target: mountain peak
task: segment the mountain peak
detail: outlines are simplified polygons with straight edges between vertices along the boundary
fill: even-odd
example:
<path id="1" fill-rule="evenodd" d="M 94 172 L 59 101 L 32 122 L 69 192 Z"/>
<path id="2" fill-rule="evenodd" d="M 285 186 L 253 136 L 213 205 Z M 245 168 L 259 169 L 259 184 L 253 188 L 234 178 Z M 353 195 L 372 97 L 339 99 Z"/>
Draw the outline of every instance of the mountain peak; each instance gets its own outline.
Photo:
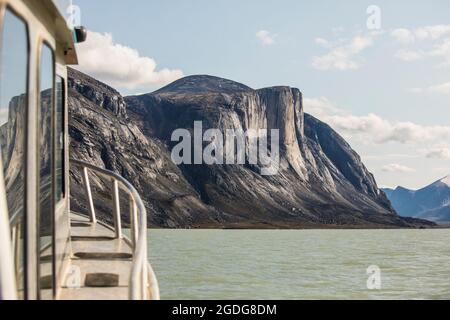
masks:
<path id="1" fill-rule="evenodd" d="M 394 190 L 397 191 L 401 191 L 412 192 L 415 191 L 401 186 L 397 186 Z"/>
<path id="2" fill-rule="evenodd" d="M 446 176 L 440 180 L 439 181 L 439 182 L 444 184 L 449 187 L 450 187 L 450 175 L 448 175 Z"/>
<path id="3" fill-rule="evenodd" d="M 450 174 L 418 190 L 409 190 L 402 187 L 397 187 L 394 191 L 388 189 L 386 193 L 393 206 L 398 213 L 403 216 L 426 219 L 437 222 L 445 222 L 450 221 Z"/>
<path id="4" fill-rule="evenodd" d="M 175 81 L 168 85 L 154 92 L 155 94 L 164 93 L 211 93 L 231 93 L 248 91 L 252 91 L 253 89 L 243 84 L 230 80 L 218 77 L 207 75 L 191 75 L 193 76 L 188 76 Z"/>

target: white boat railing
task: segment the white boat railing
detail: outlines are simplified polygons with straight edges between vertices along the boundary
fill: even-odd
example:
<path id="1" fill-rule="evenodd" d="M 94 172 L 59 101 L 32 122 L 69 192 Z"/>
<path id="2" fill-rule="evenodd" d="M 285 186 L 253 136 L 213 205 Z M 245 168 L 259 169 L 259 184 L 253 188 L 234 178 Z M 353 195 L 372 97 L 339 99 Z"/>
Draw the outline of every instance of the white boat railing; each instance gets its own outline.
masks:
<path id="1" fill-rule="evenodd" d="M 90 221 L 96 223 L 97 221 L 89 176 L 89 171 L 94 172 L 111 180 L 112 188 L 113 212 L 115 234 L 116 238 L 124 238 L 122 231 L 120 205 L 119 188 L 127 193 L 129 197 L 131 240 L 133 251 L 133 260 L 129 283 L 129 298 L 132 300 L 146 300 L 148 299 L 159 300 L 159 290 L 156 278 L 151 266 L 148 262 L 147 252 L 147 211 L 139 194 L 132 184 L 121 176 L 109 170 L 101 168 L 83 161 L 70 159 L 70 163 L 82 170 L 83 184 L 84 190 L 87 198 Z"/>

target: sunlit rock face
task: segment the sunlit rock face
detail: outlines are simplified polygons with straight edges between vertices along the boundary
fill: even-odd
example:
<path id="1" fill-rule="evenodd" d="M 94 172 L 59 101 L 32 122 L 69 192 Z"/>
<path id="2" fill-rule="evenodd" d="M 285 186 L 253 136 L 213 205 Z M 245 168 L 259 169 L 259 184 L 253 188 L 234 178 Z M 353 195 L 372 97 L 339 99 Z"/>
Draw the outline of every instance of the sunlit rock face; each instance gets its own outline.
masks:
<path id="1" fill-rule="evenodd" d="M 151 94 L 123 98 L 114 90 L 78 72 L 70 71 L 70 128 L 72 156 L 118 172 L 134 184 L 144 199 L 149 209 L 149 223 L 154 226 L 173 227 L 212 227 L 291 228 L 333 226 L 418 226 L 423 222 L 398 217 L 383 193 L 379 190 L 373 177 L 362 164 L 360 158 L 342 138 L 326 124 L 304 113 L 301 93 L 298 89 L 287 87 L 274 87 L 255 90 L 234 81 L 208 76 L 192 76 L 181 79 Z M 183 128 L 194 134 L 194 121 L 202 121 L 203 130 L 218 129 L 225 133 L 227 129 L 242 130 L 279 129 L 279 171 L 273 175 L 261 175 L 262 163 L 252 164 L 248 158 L 248 147 L 246 143 L 245 165 L 173 164 L 170 151 L 179 143 L 170 139 L 174 130 Z M 72 193 L 76 196 L 81 195 L 81 177 L 73 171 Z M 104 102 L 107 99 L 121 102 L 115 108 Z M 106 206 L 109 200 L 106 195 L 102 205 L 107 218 Z M 104 189 L 109 189 L 104 182 L 96 181 Z M 76 200 L 78 206 L 83 210 L 83 202 Z"/>
<path id="2" fill-rule="evenodd" d="M 5 186 L 7 192 L 8 208 L 10 217 L 23 212 L 24 204 L 25 167 L 24 160 L 25 155 L 26 115 L 25 111 L 27 103 L 27 96 L 24 94 L 11 98 L 6 110 L 2 114 L 0 120 L 0 141 L 3 170 L 3 174 Z"/>

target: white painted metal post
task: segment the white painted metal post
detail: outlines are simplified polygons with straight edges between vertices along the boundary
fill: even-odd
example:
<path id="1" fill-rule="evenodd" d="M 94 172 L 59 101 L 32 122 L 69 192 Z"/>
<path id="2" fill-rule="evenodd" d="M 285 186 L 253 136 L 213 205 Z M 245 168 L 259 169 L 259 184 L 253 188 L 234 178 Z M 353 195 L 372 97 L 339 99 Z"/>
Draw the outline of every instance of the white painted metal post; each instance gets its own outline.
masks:
<path id="1" fill-rule="evenodd" d="M 83 167 L 83 175 L 82 173 L 83 178 L 83 182 L 85 190 L 85 192 L 88 202 L 88 208 L 91 222 L 95 223 L 97 222 L 94 205 L 92 195 L 89 179 L 88 173 L 88 169 L 85 167 Z"/>
<path id="2" fill-rule="evenodd" d="M 147 264 L 148 282 L 148 299 L 151 300 L 160 300 L 159 287 L 157 279 L 152 267 L 150 263 Z"/>
<path id="3" fill-rule="evenodd" d="M 4 182 L 2 158 L 0 156 L 0 300 L 17 300 L 17 289 L 14 258 L 11 237 L 10 224 L 7 203 L 6 192 Z"/>
<path id="4" fill-rule="evenodd" d="M 148 300 L 148 292 L 149 288 L 148 285 L 148 281 L 147 258 L 147 254 L 145 254 L 145 258 L 143 262 L 142 271 L 142 300 Z"/>
<path id="5" fill-rule="evenodd" d="M 117 238 L 122 238 L 121 219 L 120 206 L 119 189 L 118 182 L 117 180 L 113 178 L 112 180 L 113 184 L 113 204 L 114 222 L 116 237 Z"/>
<path id="6" fill-rule="evenodd" d="M 13 229 L 13 233 L 12 237 L 13 241 L 13 250 L 15 265 L 15 270 L 16 274 L 19 274 L 20 270 L 20 249 L 21 251 L 20 244 L 20 239 L 22 231 L 20 227 L 20 221 Z"/>
<path id="7" fill-rule="evenodd" d="M 137 211 L 137 207 L 136 203 L 133 198 L 132 195 L 129 195 L 129 208 L 130 212 L 129 212 L 131 228 L 131 238 L 133 246 L 134 249 L 136 246 L 137 241 L 138 237 L 138 222 Z"/>

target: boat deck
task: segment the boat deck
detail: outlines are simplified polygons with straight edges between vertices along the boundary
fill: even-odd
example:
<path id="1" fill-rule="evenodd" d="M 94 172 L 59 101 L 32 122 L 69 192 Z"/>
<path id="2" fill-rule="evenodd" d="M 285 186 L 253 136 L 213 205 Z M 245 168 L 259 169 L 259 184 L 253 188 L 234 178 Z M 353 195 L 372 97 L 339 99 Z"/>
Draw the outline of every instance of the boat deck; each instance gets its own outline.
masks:
<path id="1" fill-rule="evenodd" d="M 132 264 L 132 251 L 131 247 L 126 239 L 116 239 L 114 231 L 101 223 L 90 223 L 89 218 L 73 213 L 71 215 L 71 242 L 72 250 L 69 271 L 59 295 L 59 299 L 66 300 L 123 300 L 128 299 L 129 289 L 129 280 Z"/>

